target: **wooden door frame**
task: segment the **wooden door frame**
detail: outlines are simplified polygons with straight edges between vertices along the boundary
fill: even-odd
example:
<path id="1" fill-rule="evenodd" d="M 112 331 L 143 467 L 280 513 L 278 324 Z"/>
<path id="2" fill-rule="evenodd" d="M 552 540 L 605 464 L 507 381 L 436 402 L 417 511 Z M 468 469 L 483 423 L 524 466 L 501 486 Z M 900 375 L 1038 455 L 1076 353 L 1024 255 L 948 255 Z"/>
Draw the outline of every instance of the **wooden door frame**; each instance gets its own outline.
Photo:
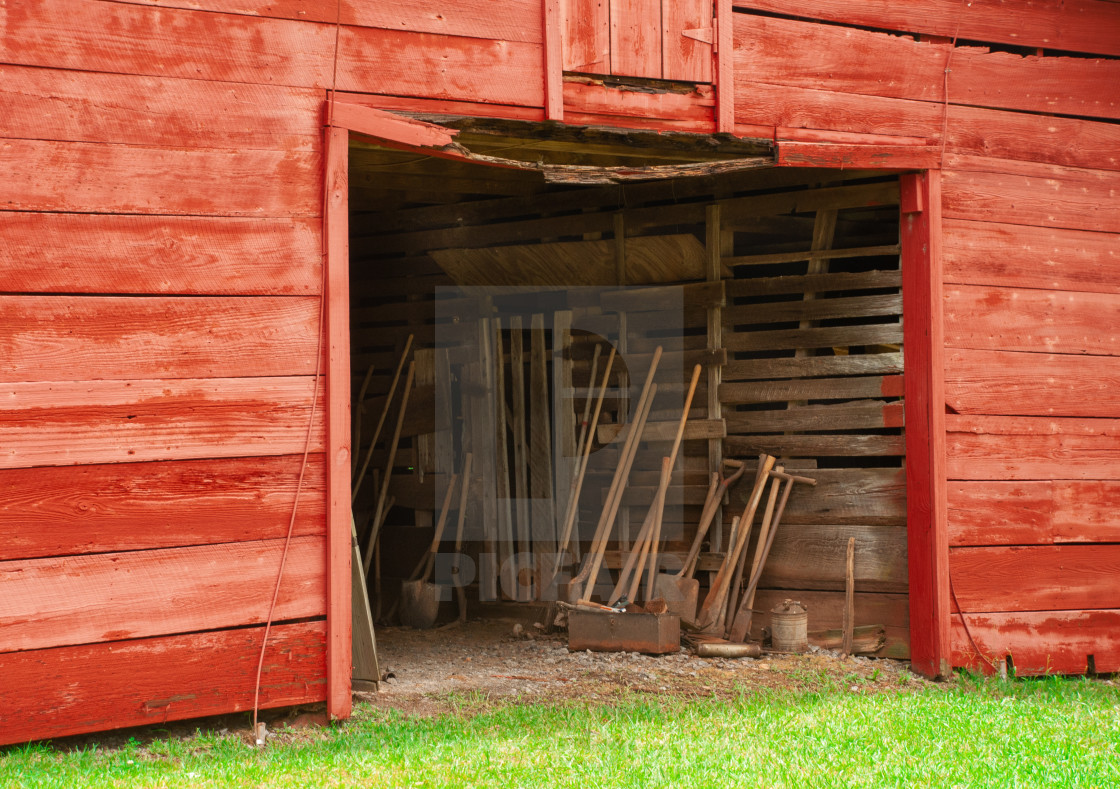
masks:
<path id="1" fill-rule="evenodd" d="M 900 175 L 901 256 L 905 355 L 904 393 L 911 664 L 917 672 L 930 677 L 946 676 L 951 668 L 945 455 L 944 362 L 941 242 L 941 171 L 931 169 Z M 395 147 L 448 156 L 445 146 L 454 140 L 455 130 L 359 105 L 328 102 L 324 144 L 324 295 L 326 346 L 327 570 L 327 704 L 330 717 L 347 718 L 351 710 L 351 580 L 350 492 L 351 480 L 348 176 L 348 151 L 351 134 L 380 140 Z"/>

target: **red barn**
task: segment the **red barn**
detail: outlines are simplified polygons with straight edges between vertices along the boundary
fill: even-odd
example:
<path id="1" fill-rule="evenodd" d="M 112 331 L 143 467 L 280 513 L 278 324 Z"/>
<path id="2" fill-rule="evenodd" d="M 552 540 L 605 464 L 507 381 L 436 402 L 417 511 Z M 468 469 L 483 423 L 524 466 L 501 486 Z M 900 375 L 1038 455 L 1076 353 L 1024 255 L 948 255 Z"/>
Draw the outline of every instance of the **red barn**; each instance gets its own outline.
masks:
<path id="1" fill-rule="evenodd" d="M 1110 0 L 572 0 L 313 2 L 245 0 L 0 0 L 0 273 L 0 677 L 0 744 L 252 708 L 326 700 L 331 716 L 347 717 L 351 702 L 351 485 L 403 349 L 415 345 L 415 403 L 398 430 L 397 470 L 383 442 L 369 455 L 395 482 L 358 490 L 359 527 L 392 496 L 379 564 L 412 566 L 456 463 L 435 438 L 460 418 L 475 450 L 495 444 L 483 403 L 470 393 L 452 414 L 438 414 L 440 374 L 539 392 L 588 380 L 587 336 L 614 337 L 633 371 L 662 343 L 677 370 L 705 366 L 674 485 L 686 541 L 720 460 L 769 452 L 819 478 L 818 488 L 793 502 L 759 590 L 759 608 L 796 591 L 824 629 L 839 625 L 847 539 L 856 538 L 856 622 L 884 625 L 887 651 L 933 677 L 1010 658 L 1019 673 L 1120 671 L 1120 275 L 1120 5 Z M 571 474 L 562 463 L 540 475 L 537 437 L 508 445 L 503 425 L 497 466 L 476 469 L 478 507 L 467 535 L 480 565 L 472 595 L 496 601 L 502 574 L 480 557 L 524 524 L 506 505 L 522 483 L 543 523 L 560 516 Z M 502 302 L 437 301 L 443 286 L 596 285 L 603 293 L 506 316 Z M 510 419 L 570 456 L 582 401 L 555 410 L 555 425 L 519 415 L 515 397 Z M 616 568 L 628 543 L 629 508 L 649 504 L 657 469 L 637 466 L 607 566 Z M 681 330 L 666 338 L 648 311 L 673 285 Z M 435 335 L 468 313 L 483 317 L 447 360 Z M 725 550 L 734 493 L 700 563 L 705 573 Z M 493 373 L 471 360 L 492 342 L 512 343 Z M 594 520 L 603 482 L 579 500 Z M 272 631 L 257 678 L 266 621 Z"/>

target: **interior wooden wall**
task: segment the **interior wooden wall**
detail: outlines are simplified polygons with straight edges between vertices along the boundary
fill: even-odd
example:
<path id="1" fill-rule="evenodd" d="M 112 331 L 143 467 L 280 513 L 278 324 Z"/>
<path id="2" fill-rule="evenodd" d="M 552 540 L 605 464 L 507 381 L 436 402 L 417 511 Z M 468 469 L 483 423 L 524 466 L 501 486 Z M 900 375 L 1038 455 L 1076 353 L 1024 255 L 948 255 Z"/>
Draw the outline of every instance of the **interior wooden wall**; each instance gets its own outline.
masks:
<path id="1" fill-rule="evenodd" d="M 1120 89 L 1120 5 L 1096 0 L 1024 6 L 980 1 L 929 0 L 905 4 L 819 0 L 735 0 L 737 121 L 745 128 L 761 125 L 820 154 L 828 134 L 843 133 L 853 143 L 889 134 L 929 148 L 942 168 L 944 355 L 948 565 L 950 588 L 936 588 L 951 616 L 951 663 L 989 670 L 1009 655 L 1020 673 L 1114 671 L 1120 663 L 1120 587 L 1117 583 L 1117 435 L 1120 403 L 1115 396 L 1117 343 L 1113 330 L 1120 315 Z"/>
<path id="2" fill-rule="evenodd" d="M 353 223 L 353 388 L 358 390 L 368 364 L 375 364 L 364 420 L 378 413 L 397 353 L 410 333 L 421 347 L 451 341 L 469 356 L 478 304 L 469 300 L 435 301 L 435 289 L 455 283 L 436 262 L 484 254 L 491 264 L 507 253 L 524 264 L 525 282 L 562 284 L 549 269 L 536 275 L 530 262 L 582 239 L 613 249 L 620 224 L 631 256 L 643 241 L 687 236 L 703 256 L 709 206 L 720 206 L 715 255 L 723 270 L 718 291 L 703 282 L 703 269 L 684 277 L 668 268 L 644 288 L 570 297 L 576 326 L 595 327 L 606 338 L 618 337 L 620 311 L 628 317 L 626 359 L 665 348 L 660 385 L 677 384 L 655 419 L 673 420 L 672 402 L 695 362 L 722 366 L 719 415 L 708 413 L 707 377 L 701 379 L 669 501 L 666 551 L 679 559 L 688 550 L 708 487 L 710 437 L 727 457 L 752 461 L 763 450 L 785 457 L 789 465 L 821 480 L 818 489 L 800 488 L 790 505 L 760 592 L 759 607 L 768 608 L 790 595 L 809 605 L 811 630 L 827 630 L 841 626 L 846 540 L 857 538 L 857 625 L 885 625 L 888 639 L 883 655 L 906 657 L 909 646 L 901 388 L 902 361 L 897 178 L 862 171 L 822 185 L 834 173 L 777 169 L 742 177 L 707 178 L 551 193 L 355 215 Z M 434 510 L 441 498 L 439 477 L 430 472 L 407 445 L 396 463 L 398 510 L 385 538 L 395 557 L 386 563 L 386 577 L 408 576 L 416 552 L 429 539 Z M 630 523 L 640 523 L 653 497 L 664 441 L 645 441 L 623 502 Z M 580 503 L 585 550 L 613 469 L 610 446 L 597 451 Z M 433 428 L 430 385 L 404 428 L 405 440 Z M 666 325 L 657 284 L 679 282 L 680 326 Z M 622 563 L 628 531 L 620 525 L 605 563 L 613 570 Z M 722 339 L 712 355 L 706 325 L 709 306 L 718 307 Z M 724 509 L 724 530 L 742 509 L 749 485 L 739 486 Z M 470 511 L 467 534 L 481 550 L 483 512 Z M 586 385 L 589 347 L 574 359 L 576 386 Z M 496 314 L 517 308 L 517 299 L 493 298 Z M 476 472 L 473 483 L 478 496 L 493 480 Z M 482 272 L 489 284 L 508 284 L 490 268 Z M 608 401 L 604 421 L 618 422 L 615 405 Z M 701 570 L 719 563 L 705 552 Z M 457 309 L 459 331 L 446 323 Z M 632 277 L 638 267 L 632 259 L 626 266 Z"/>

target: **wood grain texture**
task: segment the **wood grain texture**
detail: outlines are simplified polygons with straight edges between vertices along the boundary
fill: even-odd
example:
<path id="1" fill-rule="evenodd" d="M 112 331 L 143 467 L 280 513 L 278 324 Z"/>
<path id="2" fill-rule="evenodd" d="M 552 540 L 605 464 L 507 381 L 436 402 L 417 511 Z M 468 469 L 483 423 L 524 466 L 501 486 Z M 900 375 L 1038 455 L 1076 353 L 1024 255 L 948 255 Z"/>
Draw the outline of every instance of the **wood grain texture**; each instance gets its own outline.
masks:
<path id="1" fill-rule="evenodd" d="M 396 31 L 422 32 L 490 39 L 536 43 L 540 42 L 540 4 L 531 0 L 511 0 L 503 3 L 502 14 L 491 13 L 493 7 L 484 0 L 458 0 L 453 6 L 439 0 L 380 0 L 376 3 L 308 4 L 301 0 L 151 0 L 120 0 L 134 4 L 313 22 L 334 24 L 338 19 L 344 26 L 373 27 Z"/>
<path id="2" fill-rule="evenodd" d="M 653 119 L 662 118 L 677 121 L 694 121 L 698 124 L 711 124 L 714 100 L 709 87 L 699 86 L 688 92 L 648 93 L 622 89 L 596 81 L 566 80 L 563 85 L 565 110 L 575 113 Z"/>
<path id="3" fill-rule="evenodd" d="M 945 99 L 944 69 L 949 50 L 947 42 L 918 41 L 912 38 L 846 27 L 759 16 L 737 19 L 735 35 L 736 67 L 758 82 L 816 89 L 824 78 L 832 90 L 846 93 L 911 99 L 942 103 Z M 1120 65 L 1112 60 L 1029 56 L 959 45 L 954 49 L 949 87 L 950 101 L 967 105 L 1113 119 L 1120 115 L 1120 98 L 1100 92 L 1099 86 L 1120 81 Z M 889 79 L 883 79 L 883 63 L 906 64 Z"/>
<path id="4" fill-rule="evenodd" d="M 1072 481 L 1046 480 L 1017 482 L 981 481 L 954 481 L 948 485 L 948 526 L 951 545 L 962 546 L 1120 542 L 1120 481 Z"/>
<path id="5" fill-rule="evenodd" d="M 845 557 L 849 538 L 855 537 L 857 553 L 861 560 L 856 567 L 856 587 L 865 592 L 905 593 L 908 589 L 906 569 L 906 534 L 903 528 L 854 525 L 806 525 L 780 529 L 776 536 L 759 585 L 763 588 L 808 589 L 843 591 L 845 587 Z"/>
<path id="6" fill-rule="evenodd" d="M 1120 294 L 1087 293 L 962 285 L 952 285 L 944 288 L 945 344 L 955 348 L 1073 354 L 1120 355 Z"/>
<path id="7" fill-rule="evenodd" d="M 319 297 L 186 298 L 150 297 L 0 296 L 0 382 L 118 379 L 155 379 L 309 375 L 315 373 Z"/>
<path id="8" fill-rule="evenodd" d="M 1115 209 L 1115 196 L 1120 188 L 1120 173 L 1114 171 L 1092 170 L 953 155 L 946 157 L 944 176 L 944 214 L 947 218 L 966 219 L 1022 225 L 1120 233 L 1120 214 Z"/>
<path id="9" fill-rule="evenodd" d="M 823 320 L 828 319 L 902 315 L 902 294 L 847 297 L 801 301 L 789 301 L 728 307 L 724 312 L 724 325 L 777 323 L 807 320 Z"/>
<path id="10" fill-rule="evenodd" d="M 259 295 L 308 295 L 318 293 L 321 282 L 319 219 L 230 218 L 0 212 L 0 233 L 6 241 L 0 249 L 0 267 L 5 291 L 114 294 Z"/>
<path id="11" fill-rule="evenodd" d="M 733 404 L 819 399 L 847 399 L 889 397 L 901 397 L 903 389 L 903 376 L 863 376 L 858 377 L 726 383 L 720 386 L 720 401 Z"/>
<path id="12" fill-rule="evenodd" d="M 0 209 L 24 211 L 275 217 L 311 217 L 319 215 L 321 158 L 316 152 L 197 150 L 124 145 L 0 139 L 0 168 L 8 175 Z"/>
<path id="13" fill-rule="evenodd" d="M 1120 587 L 1115 582 L 1120 569 L 1120 545 L 1039 545 L 1039 546 L 957 547 L 950 550 L 950 570 L 957 605 L 965 612 L 1007 612 L 1104 608 L 1120 608 Z"/>
<path id="14" fill-rule="evenodd" d="M 610 8 L 608 0 L 565 0 L 562 10 L 563 70 L 587 73 L 607 74 L 610 70 Z"/>
<path id="15" fill-rule="evenodd" d="M 1113 234 L 953 219 L 944 223 L 945 263 L 945 279 L 946 283 L 1042 289 L 1056 291 L 1084 291 L 1120 294 L 1120 245 Z"/>
<path id="16" fill-rule="evenodd" d="M 854 94 L 829 89 L 826 80 L 811 88 L 767 84 L 753 79 L 749 71 L 736 71 L 736 90 L 752 98 L 737 108 L 738 134 L 776 138 L 789 161 L 829 165 L 827 150 L 810 156 L 813 136 L 822 135 L 820 142 L 829 142 L 827 136 L 852 135 L 846 146 L 834 144 L 833 167 L 858 161 L 843 153 L 845 147 L 866 148 L 863 165 L 904 167 L 907 159 L 929 157 L 930 151 L 919 143 L 941 140 L 944 108 L 934 102 Z M 1117 142 L 1120 133 L 1114 123 L 949 104 L 945 132 L 946 152 L 1112 170 L 1120 169 Z"/>
<path id="17" fill-rule="evenodd" d="M 822 327 L 746 332 L 737 332 L 725 337 L 725 347 L 730 351 L 783 350 L 890 344 L 902 343 L 903 327 L 898 322 L 860 326 Z"/>
<path id="18" fill-rule="evenodd" d="M 876 375 L 900 374 L 903 370 L 903 362 L 901 353 L 880 353 L 874 354 L 748 360 L 732 360 L 723 366 L 723 380 L 728 381 L 770 379 L 789 377 Z"/>
<path id="19" fill-rule="evenodd" d="M 1093 0 L 1075 0 L 1058 4 L 1041 4 L 1023 0 L 973 0 L 964 13 L 956 0 L 924 0 L 920 3 L 878 0 L 734 0 L 735 8 L 775 12 L 780 14 L 860 26 L 945 37 L 958 36 L 962 39 L 1097 54 L 1120 55 L 1120 21 L 1107 5 Z M 1008 24 L 1009 17 L 1014 17 L 1014 24 Z"/>
<path id="20" fill-rule="evenodd" d="M 658 78 L 663 77 L 661 51 L 662 25 L 661 0 L 610 0 L 611 75 Z"/>
<path id="21" fill-rule="evenodd" d="M 947 404 L 957 413 L 1041 416 L 1114 417 L 1120 414 L 1120 358 L 1108 357 L 947 349 L 946 353 L 945 392 Z"/>
<path id="22" fill-rule="evenodd" d="M 856 400 L 837 404 L 807 405 L 774 410 L 731 412 L 726 414 L 727 432 L 731 434 L 743 434 L 790 431 L 799 432 L 806 431 L 872 429 L 902 427 L 904 423 L 902 403 L 884 403 L 878 400 Z"/>
<path id="23" fill-rule="evenodd" d="M 357 543 L 353 541 L 354 517 L 352 513 L 351 472 L 354 449 L 351 445 L 351 372 L 348 197 L 349 133 L 346 129 L 331 127 L 325 130 L 326 165 L 323 176 L 325 249 L 323 293 L 315 308 L 314 336 L 323 335 L 310 355 L 317 360 L 315 373 L 325 373 L 325 400 L 320 404 L 325 416 L 326 516 L 327 714 L 334 719 L 349 718 L 352 705 L 352 605 L 353 581 L 351 558 L 358 555 Z M 325 351 L 326 369 L 318 368 Z"/>
<path id="24" fill-rule="evenodd" d="M 952 480 L 1120 480 L 1120 419 L 1092 419 L 955 415 L 946 415 L 947 475 Z"/>
<path id="25" fill-rule="evenodd" d="M 864 457 L 902 456 L 906 453 L 903 435 L 864 435 L 856 433 L 838 433 L 829 435 L 754 435 L 750 436 L 730 435 L 724 440 L 725 454 L 738 457 L 746 457 L 764 452 L 776 456 L 809 457 Z"/>
<path id="26" fill-rule="evenodd" d="M 904 388 L 907 513 L 907 559 L 910 584 L 911 655 L 913 668 L 927 677 L 946 676 L 951 669 L 950 660 L 948 604 L 949 592 L 945 491 L 947 446 L 945 441 L 944 374 L 944 329 L 941 242 L 941 179 L 938 170 L 901 177 L 901 235 L 906 368 Z"/>
<path id="27" fill-rule="evenodd" d="M 701 34 L 684 35 L 686 31 L 707 30 L 709 39 L 715 41 L 712 0 L 661 0 L 661 33 L 662 77 L 666 79 L 693 82 L 712 82 L 713 48 L 712 44 L 697 39 Z"/>
<path id="28" fill-rule="evenodd" d="M 218 545 L 12 561 L 0 564 L 7 592 L 0 601 L 0 621 L 4 629 L 4 650 L 15 651 L 129 639 L 263 623 L 267 615 L 278 572 L 283 539 Z M 326 546 L 323 537 L 300 537 L 292 539 L 273 621 L 320 616 L 326 612 Z"/>
<path id="29" fill-rule="evenodd" d="M 321 90 L 267 85 L 250 85 L 221 82 L 0 65 L 0 112 L 6 118 L 0 136 L 7 138 L 131 144 L 153 146 L 294 151 L 317 151 L 320 143 L 318 123 L 322 99 Z"/>
<path id="30" fill-rule="evenodd" d="M 13 65 L 44 66 L 73 70 L 176 77 L 214 81 L 292 86 L 325 89 L 334 85 L 335 26 L 294 20 L 212 13 L 117 3 L 96 6 L 64 0 L 10 0 L 0 12 L 0 60 Z M 543 58 L 541 44 L 345 25 L 340 31 L 337 88 L 348 91 L 539 106 L 543 99 Z"/>
<path id="31" fill-rule="evenodd" d="M 820 296 L 829 292 L 859 290 L 894 288 L 901 287 L 902 275 L 899 270 L 872 270 L 864 272 L 843 272 L 809 275 L 795 275 L 734 280 L 725 283 L 728 297 L 745 297 L 766 295 L 816 293 Z"/>
<path id="32" fill-rule="evenodd" d="M 8 384 L 0 388 L 0 467 L 14 468 L 202 458 L 247 457 L 296 454 L 304 452 L 314 379 L 309 376 L 284 378 L 191 379 L 155 381 L 62 382 Z M 324 438 L 321 408 L 309 446 L 312 452 L 322 452 Z"/>
<path id="33" fill-rule="evenodd" d="M 293 508 L 302 455 L 290 456 L 0 470 L 0 560 L 161 548 L 281 538 L 286 533 Z M 298 505 L 294 535 L 325 535 L 323 456 L 312 454 Z"/>
<path id="34" fill-rule="evenodd" d="M 263 627 L 129 641 L 0 654 L 0 670 L 6 678 L 0 698 L 7 712 L 0 724 L 0 745 L 130 726 L 161 724 L 172 720 L 251 710 Z M 262 709 L 322 701 L 325 697 L 324 622 L 310 622 L 273 627 L 265 655 L 260 701 Z"/>
<path id="35" fill-rule="evenodd" d="M 797 472 L 818 480 L 817 486 L 799 486 L 789 500 L 781 523 L 793 526 L 808 524 L 872 525 L 877 526 L 904 526 L 906 522 L 906 499 L 905 476 L 903 470 L 886 468 L 848 469 L 822 469 Z M 741 512 L 750 490 L 741 483 L 730 489 L 730 512 Z"/>
<path id="36" fill-rule="evenodd" d="M 1096 672 L 1111 673 L 1120 670 L 1120 610 L 1085 610 L 1078 611 L 965 614 L 967 630 L 960 614 L 952 616 L 953 664 L 993 674 L 999 661 L 1011 655 L 1017 675 L 1066 674 L 1081 674 L 1088 670 L 1088 656 L 1092 654 Z"/>

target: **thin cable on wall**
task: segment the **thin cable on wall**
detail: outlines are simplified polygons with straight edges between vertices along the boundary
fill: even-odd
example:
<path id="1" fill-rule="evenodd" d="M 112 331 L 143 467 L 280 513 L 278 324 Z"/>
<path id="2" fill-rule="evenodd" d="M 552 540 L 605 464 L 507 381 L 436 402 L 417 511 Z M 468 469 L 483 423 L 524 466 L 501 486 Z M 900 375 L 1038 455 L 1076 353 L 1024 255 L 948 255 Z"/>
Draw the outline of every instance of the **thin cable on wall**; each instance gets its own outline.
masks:
<path id="1" fill-rule="evenodd" d="M 322 373 L 323 340 L 325 331 L 325 304 L 328 286 L 327 273 L 327 235 L 324 227 L 321 250 L 322 270 L 320 289 L 318 332 L 315 373 L 312 382 L 312 398 L 304 449 L 290 518 L 283 548 L 275 586 L 265 623 L 265 627 L 255 676 L 252 730 L 258 746 L 265 744 L 259 730 L 259 707 L 262 672 L 269 638 L 281 587 L 308 464 L 318 404 L 319 380 Z M 332 75 L 328 107 L 327 134 L 332 127 L 336 88 L 341 18 L 341 0 L 337 0 Z M 325 221 L 328 208 L 329 190 L 324 188 L 322 207 L 322 215 Z"/>
<path id="2" fill-rule="evenodd" d="M 943 74 L 943 105 L 939 159 L 939 167 L 943 168 L 947 134 L 949 97 L 949 78 L 951 71 L 951 65 L 957 42 L 965 9 L 971 7 L 971 0 L 962 0 L 960 12 L 957 17 L 956 25 L 947 56 Z"/>

